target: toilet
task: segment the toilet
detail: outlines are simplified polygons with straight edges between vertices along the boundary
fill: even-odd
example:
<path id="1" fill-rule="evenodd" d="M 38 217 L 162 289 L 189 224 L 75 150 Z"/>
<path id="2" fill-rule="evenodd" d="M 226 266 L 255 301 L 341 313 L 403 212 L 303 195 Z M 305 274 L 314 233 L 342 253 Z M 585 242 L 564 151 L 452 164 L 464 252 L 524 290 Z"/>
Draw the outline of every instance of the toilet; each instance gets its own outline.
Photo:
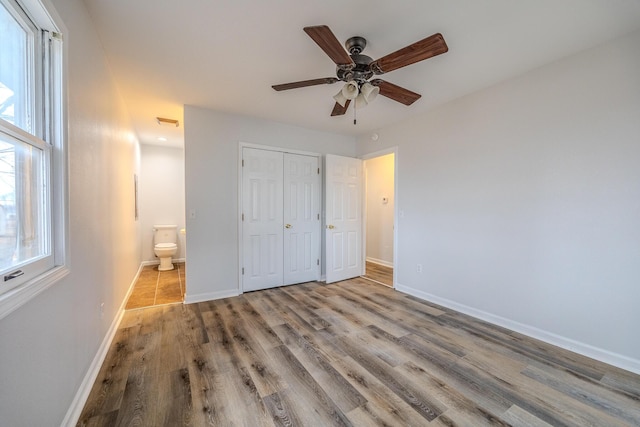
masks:
<path id="1" fill-rule="evenodd" d="M 163 271 L 172 270 L 174 267 L 172 263 L 172 256 L 176 254 L 177 250 L 177 225 L 154 225 L 153 229 L 154 231 L 154 253 L 160 260 L 160 264 L 158 268 L 159 271 Z"/>

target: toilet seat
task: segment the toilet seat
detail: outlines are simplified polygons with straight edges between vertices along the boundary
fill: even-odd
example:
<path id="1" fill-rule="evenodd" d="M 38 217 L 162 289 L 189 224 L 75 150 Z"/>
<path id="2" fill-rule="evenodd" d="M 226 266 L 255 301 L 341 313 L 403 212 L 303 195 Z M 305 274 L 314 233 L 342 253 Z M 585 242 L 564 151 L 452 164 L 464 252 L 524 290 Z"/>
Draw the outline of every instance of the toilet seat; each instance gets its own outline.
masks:
<path id="1" fill-rule="evenodd" d="M 155 248 L 162 249 L 168 249 L 177 248 L 177 244 L 175 243 L 159 243 L 155 245 Z"/>

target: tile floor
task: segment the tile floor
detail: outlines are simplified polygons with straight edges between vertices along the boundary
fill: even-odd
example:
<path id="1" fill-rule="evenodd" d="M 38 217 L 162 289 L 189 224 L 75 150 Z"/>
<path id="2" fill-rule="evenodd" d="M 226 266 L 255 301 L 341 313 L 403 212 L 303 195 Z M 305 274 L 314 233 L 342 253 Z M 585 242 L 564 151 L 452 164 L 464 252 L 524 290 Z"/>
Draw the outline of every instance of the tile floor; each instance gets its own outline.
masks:
<path id="1" fill-rule="evenodd" d="M 125 308 L 127 310 L 145 307 L 175 303 L 182 303 L 185 291 L 185 263 L 174 263 L 174 270 L 158 272 L 158 265 L 154 265 L 144 266 L 134 286 L 134 288 Z"/>

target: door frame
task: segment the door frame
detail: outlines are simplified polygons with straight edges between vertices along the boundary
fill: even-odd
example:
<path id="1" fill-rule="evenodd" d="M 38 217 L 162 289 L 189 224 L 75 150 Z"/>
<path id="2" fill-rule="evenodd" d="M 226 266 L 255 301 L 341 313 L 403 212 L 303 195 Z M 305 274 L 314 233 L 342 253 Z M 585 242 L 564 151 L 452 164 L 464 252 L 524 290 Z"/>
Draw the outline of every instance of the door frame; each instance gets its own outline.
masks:
<path id="1" fill-rule="evenodd" d="M 359 158 L 364 161 L 390 154 L 394 154 L 394 219 L 393 224 L 394 228 L 393 233 L 393 281 L 392 288 L 396 289 L 397 279 L 398 244 L 397 240 L 398 232 L 399 206 L 398 199 L 398 146 L 394 146 L 388 148 L 363 155 Z M 366 190 L 367 182 L 366 175 L 363 169 L 364 187 L 362 196 L 363 216 L 362 245 L 362 256 L 363 274 L 365 273 L 366 265 L 366 237 L 367 221 L 366 198 Z"/>
<path id="2" fill-rule="evenodd" d="M 322 177 L 324 173 L 323 168 L 323 156 L 319 153 L 296 150 L 279 147 L 244 142 L 240 141 L 238 145 L 237 168 L 238 172 L 237 181 L 238 186 L 237 191 L 237 219 L 238 251 L 237 255 L 238 263 L 238 293 L 243 295 L 243 252 L 244 248 L 243 241 L 243 223 L 242 219 L 243 207 L 243 171 L 242 162 L 243 158 L 242 154 L 244 148 L 248 148 L 285 153 L 309 156 L 318 158 L 318 166 L 320 170 L 319 176 Z M 318 274 L 318 280 L 321 280 L 321 268 L 323 264 L 322 242 L 323 238 L 322 218 L 324 211 L 323 198 L 323 186 L 322 179 L 320 179 L 319 189 L 318 193 L 321 218 L 320 224 L 319 249 L 318 247 L 320 262 Z"/>

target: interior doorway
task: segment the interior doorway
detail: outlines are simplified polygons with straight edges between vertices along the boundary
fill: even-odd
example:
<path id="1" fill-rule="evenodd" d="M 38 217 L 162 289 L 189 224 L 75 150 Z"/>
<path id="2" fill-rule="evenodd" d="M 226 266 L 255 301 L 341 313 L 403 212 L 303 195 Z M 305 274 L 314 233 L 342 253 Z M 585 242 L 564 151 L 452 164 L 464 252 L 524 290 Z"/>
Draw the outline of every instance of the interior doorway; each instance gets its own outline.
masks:
<path id="1" fill-rule="evenodd" d="M 373 153 L 364 158 L 365 189 L 364 193 L 365 221 L 364 227 L 365 243 L 364 247 L 365 261 L 364 277 L 390 287 L 394 287 L 395 246 L 396 210 L 396 150 L 392 149 L 384 152 Z"/>

